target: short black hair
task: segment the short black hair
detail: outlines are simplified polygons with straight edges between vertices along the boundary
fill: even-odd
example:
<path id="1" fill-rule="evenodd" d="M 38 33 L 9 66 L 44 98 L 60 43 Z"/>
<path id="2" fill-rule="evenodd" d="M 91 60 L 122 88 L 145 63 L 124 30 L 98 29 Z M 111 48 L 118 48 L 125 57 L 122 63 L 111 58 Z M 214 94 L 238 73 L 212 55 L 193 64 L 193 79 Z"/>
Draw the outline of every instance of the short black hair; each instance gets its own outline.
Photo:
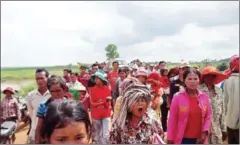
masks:
<path id="1" fill-rule="evenodd" d="M 71 76 L 74 75 L 74 76 L 78 77 L 79 74 L 76 72 L 71 72 Z"/>
<path id="2" fill-rule="evenodd" d="M 66 72 L 70 73 L 73 71 L 71 69 L 65 69 L 62 71 L 68 71 Z"/>
<path id="3" fill-rule="evenodd" d="M 92 128 L 89 116 L 87 111 L 83 104 L 81 102 L 73 100 L 67 100 L 69 99 L 64 100 L 60 99 L 58 99 L 51 102 L 48 107 L 44 121 L 43 133 L 42 131 L 41 134 L 43 138 L 47 137 L 49 140 L 55 128 L 62 128 L 66 126 L 70 123 L 74 121 L 78 122 L 82 122 L 85 124 L 86 130 L 90 138 Z"/>
<path id="4" fill-rule="evenodd" d="M 93 66 L 92 67 L 98 66 L 99 68 L 99 64 L 95 63 L 91 65 Z"/>
<path id="5" fill-rule="evenodd" d="M 120 69 L 119 67 L 118 73 L 124 72 L 125 73 L 128 75 L 130 72 L 130 71 L 129 67 L 121 67 Z"/>
<path id="6" fill-rule="evenodd" d="M 161 61 L 160 60 L 159 65 L 163 63 L 167 64 L 166 63 L 165 61 Z"/>
<path id="7" fill-rule="evenodd" d="M 114 61 L 113 60 L 112 65 L 116 64 L 119 65 L 119 62 L 118 61 Z"/>
<path id="8" fill-rule="evenodd" d="M 86 69 L 88 68 L 84 65 L 83 65 L 79 68 L 82 69 Z"/>
<path id="9" fill-rule="evenodd" d="M 46 72 L 45 73 L 45 77 L 49 78 L 47 77 L 49 77 L 49 72 L 44 68 L 37 68 L 35 72 L 36 73 Z"/>
<path id="10" fill-rule="evenodd" d="M 66 81 L 61 77 L 59 76 L 53 75 L 49 78 L 48 78 L 47 82 L 47 86 L 48 90 L 50 89 L 53 84 L 59 84 L 62 89 L 65 89 L 66 85 Z"/>

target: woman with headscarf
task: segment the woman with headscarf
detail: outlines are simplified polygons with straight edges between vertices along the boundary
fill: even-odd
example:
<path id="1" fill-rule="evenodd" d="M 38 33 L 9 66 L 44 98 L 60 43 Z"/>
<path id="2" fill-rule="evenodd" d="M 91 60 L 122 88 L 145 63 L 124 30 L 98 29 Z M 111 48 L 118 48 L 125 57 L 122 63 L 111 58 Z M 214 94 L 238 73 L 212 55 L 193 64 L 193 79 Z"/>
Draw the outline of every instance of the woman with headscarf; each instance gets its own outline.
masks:
<path id="1" fill-rule="evenodd" d="M 121 107 L 119 116 L 114 120 L 113 121 L 112 129 L 110 133 L 110 143 L 113 144 L 150 144 L 154 142 L 154 137 L 160 135 L 162 135 L 162 129 L 160 124 L 155 120 L 149 117 L 146 112 L 149 104 L 151 101 L 151 95 L 149 89 L 144 85 L 139 85 L 135 84 L 137 85 L 132 85 L 128 87 L 125 91 L 122 102 L 121 103 Z"/>
<path id="2" fill-rule="evenodd" d="M 223 92 L 221 88 L 216 85 L 217 84 L 221 82 L 228 77 L 217 70 L 215 67 L 211 66 L 206 66 L 202 71 L 202 83 L 203 83 L 201 87 L 202 91 L 207 93 L 210 98 L 212 110 L 212 116 L 210 129 L 209 136 L 209 143 L 212 144 L 222 144 L 224 140 L 225 140 L 227 136 L 226 132 L 227 132 L 225 116 L 226 111 L 225 113 L 224 101 Z"/>
<path id="3" fill-rule="evenodd" d="M 122 81 L 119 87 L 120 89 L 119 88 L 120 92 L 120 96 L 116 99 L 116 104 L 115 102 L 114 109 L 113 120 L 117 118 L 115 117 L 118 117 L 120 112 L 120 107 L 122 106 L 120 106 L 123 99 L 124 93 L 126 88 L 134 84 L 138 84 L 137 83 L 141 84 L 137 79 L 133 77 L 131 77 L 124 79 L 123 82 Z"/>

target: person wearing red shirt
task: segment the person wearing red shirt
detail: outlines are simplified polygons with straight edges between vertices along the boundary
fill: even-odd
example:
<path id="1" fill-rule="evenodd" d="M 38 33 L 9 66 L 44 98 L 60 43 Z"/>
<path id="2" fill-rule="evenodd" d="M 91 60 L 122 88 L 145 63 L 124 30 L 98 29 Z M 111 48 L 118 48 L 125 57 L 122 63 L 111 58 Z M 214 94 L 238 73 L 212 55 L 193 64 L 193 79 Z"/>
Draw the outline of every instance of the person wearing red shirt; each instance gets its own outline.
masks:
<path id="1" fill-rule="evenodd" d="M 90 103 L 89 94 L 87 92 L 86 88 L 83 86 L 82 85 L 79 89 L 79 93 L 80 91 L 79 95 L 80 93 L 79 99 L 84 105 L 86 110 L 87 110 L 88 113 L 89 111 Z"/>
<path id="2" fill-rule="evenodd" d="M 95 85 L 93 87 L 89 88 L 90 101 L 91 111 L 92 122 L 94 130 L 93 135 L 93 140 L 98 144 L 107 144 L 107 143 L 109 136 L 110 129 L 111 113 L 111 91 L 109 87 L 108 86 L 108 82 L 106 78 L 106 75 L 104 71 L 99 70 L 94 74 L 92 75 L 95 81 Z"/>
<path id="3" fill-rule="evenodd" d="M 81 66 L 80 68 L 81 70 L 80 75 L 78 77 L 78 81 L 82 83 L 84 87 L 88 88 L 87 87 L 87 85 L 90 78 L 90 76 L 86 71 L 87 67 L 86 69 L 86 66 Z"/>
<path id="4" fill-rule="evenodd" d="M 71 70 L 67 69 L 64 69 L 63 72 L 64 73 L 63 78 L 65 79 L 66 83 L 72 82 L 71 81 L 71 76 L 70 78 Z"/>
<path id="5" fill-rule="evenodd" d="M 118 72 L 119 63 L 117 62 L 113 62 L 112 65 L 112 71 L 108 73 L 107 78 L 110 83 L 111 87 L 112 92 L 114 89 L 115 91 L 115 85 L 118 78 L 119 77 Z"/>
<path id="6" fill-rule="evenodd" d="M 119 77 L 118 73 L 119 63 L 115 61 L 112 63 L 112 71 L 108 73 L 107 78 L 107 79 L 110 83 L 111 92 L 111 96 L 114 96 L 115 93 L 117 92 L 115 92 L 116 88 L 115 90 L 116 83 Z M 112 104 L 111 102 L 112 108 L 114 108 L 114 103 L 112 99 Z"/>

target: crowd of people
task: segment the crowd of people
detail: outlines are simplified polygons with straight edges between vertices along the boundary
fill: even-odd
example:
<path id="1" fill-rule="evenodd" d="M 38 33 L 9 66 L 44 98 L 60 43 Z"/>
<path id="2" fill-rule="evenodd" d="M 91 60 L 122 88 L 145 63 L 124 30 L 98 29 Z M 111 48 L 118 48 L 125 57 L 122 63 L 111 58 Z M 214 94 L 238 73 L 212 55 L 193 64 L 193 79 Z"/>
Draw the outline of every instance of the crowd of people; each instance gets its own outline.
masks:
<path id="1" fill-rule="evenodd" d="M 112 70 L 108 71 L 105 63 L 100 64 L 96 63 L 89 68 L 81 65 L 79 74 L 68 69 L 63 70 L 63 77 L 51 74 L 45 69 L 37 69 L 35 73 L 37 88 L 28 94 L 27 99 L 28 110 L 31 118 L 31 125 L 28 140 L 28 144 L 92 144 L 90 143 L 102 144 L 203 144 L 207 143 L 212 144 L 222 144 L 227 139 L 229 144 L 239 144 L 239 55 L 234 55 L 230 60 L 229 65 L 229 69 L 224 72 L 220 72 L 213 66 L 207 66 L 200 70 L 198 67 L 192 67 L 187 63 L 183 63 L 173 68 L 167 69 L 167 63 L 161 60 L 158 65 L 145 65 L 138 60 L 131 66 L 120 66 L 116 60 L 112 64 Z M 10 118 L 14 118 L 17 124 L 20 116 L 17 101 L 12 97 L 14 93 L 12 88 L 6 88 L 3 92 L 6 96 L 1 103 L 2 114 L 1 119 L 6 120 Z"/>

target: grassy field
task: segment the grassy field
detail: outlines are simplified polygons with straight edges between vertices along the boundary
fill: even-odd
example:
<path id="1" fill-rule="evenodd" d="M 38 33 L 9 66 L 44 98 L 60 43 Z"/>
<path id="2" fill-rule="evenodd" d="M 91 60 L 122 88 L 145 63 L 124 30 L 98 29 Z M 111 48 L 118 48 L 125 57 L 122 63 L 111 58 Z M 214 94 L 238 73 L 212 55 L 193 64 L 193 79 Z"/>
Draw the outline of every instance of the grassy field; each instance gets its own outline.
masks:
<path id="1" fill-rule="evenodd" d="M 34 77 L 35 71 L 37 67 L 30 67 L 26 68 L 1 68 L 1 83 L 5 83 L 14 82 L 13 84 L 17 84 L 22 87 L 21 88 L 20 92 L 24 97 L 27 93 L 28 92 L 32 90 L 36 87 Z M 62 66 L 44 67 L 50 72 L 48 73 L 62 76 L 63 74 L 63 69 L 70 68 L 71 68 L 73 72 L 79 72 L 79 68 L 76 64 L 76 66 Z M 221 63 L 228 63 L 228 62 L 227 58 L 226 60 L 214 61 L 208 63 L 208 65 L 216 66 L 216 67 Z M 202 62 L 197 62 L 193 63 L 190 63 L 190 66 L 195 66 L 197 65 L 200 69 L 200 70 L 206 66 L 206 63 Z M 178 65 L 179 64 L 168 63 L 168 67 L 169 69 Z M 31 83 L 26 84 L 28 85 L 23 85 L 20 83 L 18 82 L 25 81 L 25 82 L 28 81 L 28 83 L 30 79 Z"/>
<path id="2" fill-rule="evenodd" d="M 2 83 L 5 84 L 11 84 L 20 86 L 19 95 L 24 96 L 25 96 L 31 91 L 36 88 L 36 85 L 34 77 L 35 77 L 35 72 L 36 68 L 32 67 L 33 68 L 2 68 L 1 71 L 1 85 Z M 69 67 L 61 66 L 57 67 L 44 67 L 50 72 L 48 73 L 62 76 L 63 74 L 63 69 L 68 68 Z M 79 70 L 77 66 L 73 66 L 72 69 L 75 72 L 79 72 Z M 1 95 L 2 97 L 2 94 Z"/>
<path id="3" fill-rule="evenodd" d="M 34 67 L 30 68 L 2 68 L 1 71 L 1 82 L 3 82 L 11 80 L 16 80 L 14 81 L 21 80 L 25 80 L 34 79 L 35 72 L 36 68 L 32 68 Z M 50 72 L 48 73 L 58 75 L 62 76 L 63 74 L 63 69 L 68 68 L 63 66 L 61 67 L 44 67 Z M 78 70 L 77 66 L 73 66 L 72 69 L 75 72 L 79 72 L 79 68 Z"/>
<path id="4" fill-rule="evenodd" d="M 32 67 L 30 68 L 1 68 L 1 82 L 9 81 L 10 80 L 21 80 L 30 79 L 34 79 L 34 75 L 35 73 L 36 67 Z M 49 72 L 50 74 L 54 74 L 62 76 L 63 74 L 63 69 L 68 68 L 67 66 L 56 66 L 52 67 L 45 67 Z M 192 63 L 191 66 L 195 66 L 196 65 L 200 67 L 201 70 L 205 65 L 204 63 Z M 79 72 L 79 70 L 78 66 L 73 66 L 71 67 L 73 72 Z M 177 66 L 177 64 L 168 63 L 168 68 L 171 68 Z M 220 64 L 222 62 L 216 62 L 212 63 L 208 63 L 211 65 L 216 66 Z"/>

